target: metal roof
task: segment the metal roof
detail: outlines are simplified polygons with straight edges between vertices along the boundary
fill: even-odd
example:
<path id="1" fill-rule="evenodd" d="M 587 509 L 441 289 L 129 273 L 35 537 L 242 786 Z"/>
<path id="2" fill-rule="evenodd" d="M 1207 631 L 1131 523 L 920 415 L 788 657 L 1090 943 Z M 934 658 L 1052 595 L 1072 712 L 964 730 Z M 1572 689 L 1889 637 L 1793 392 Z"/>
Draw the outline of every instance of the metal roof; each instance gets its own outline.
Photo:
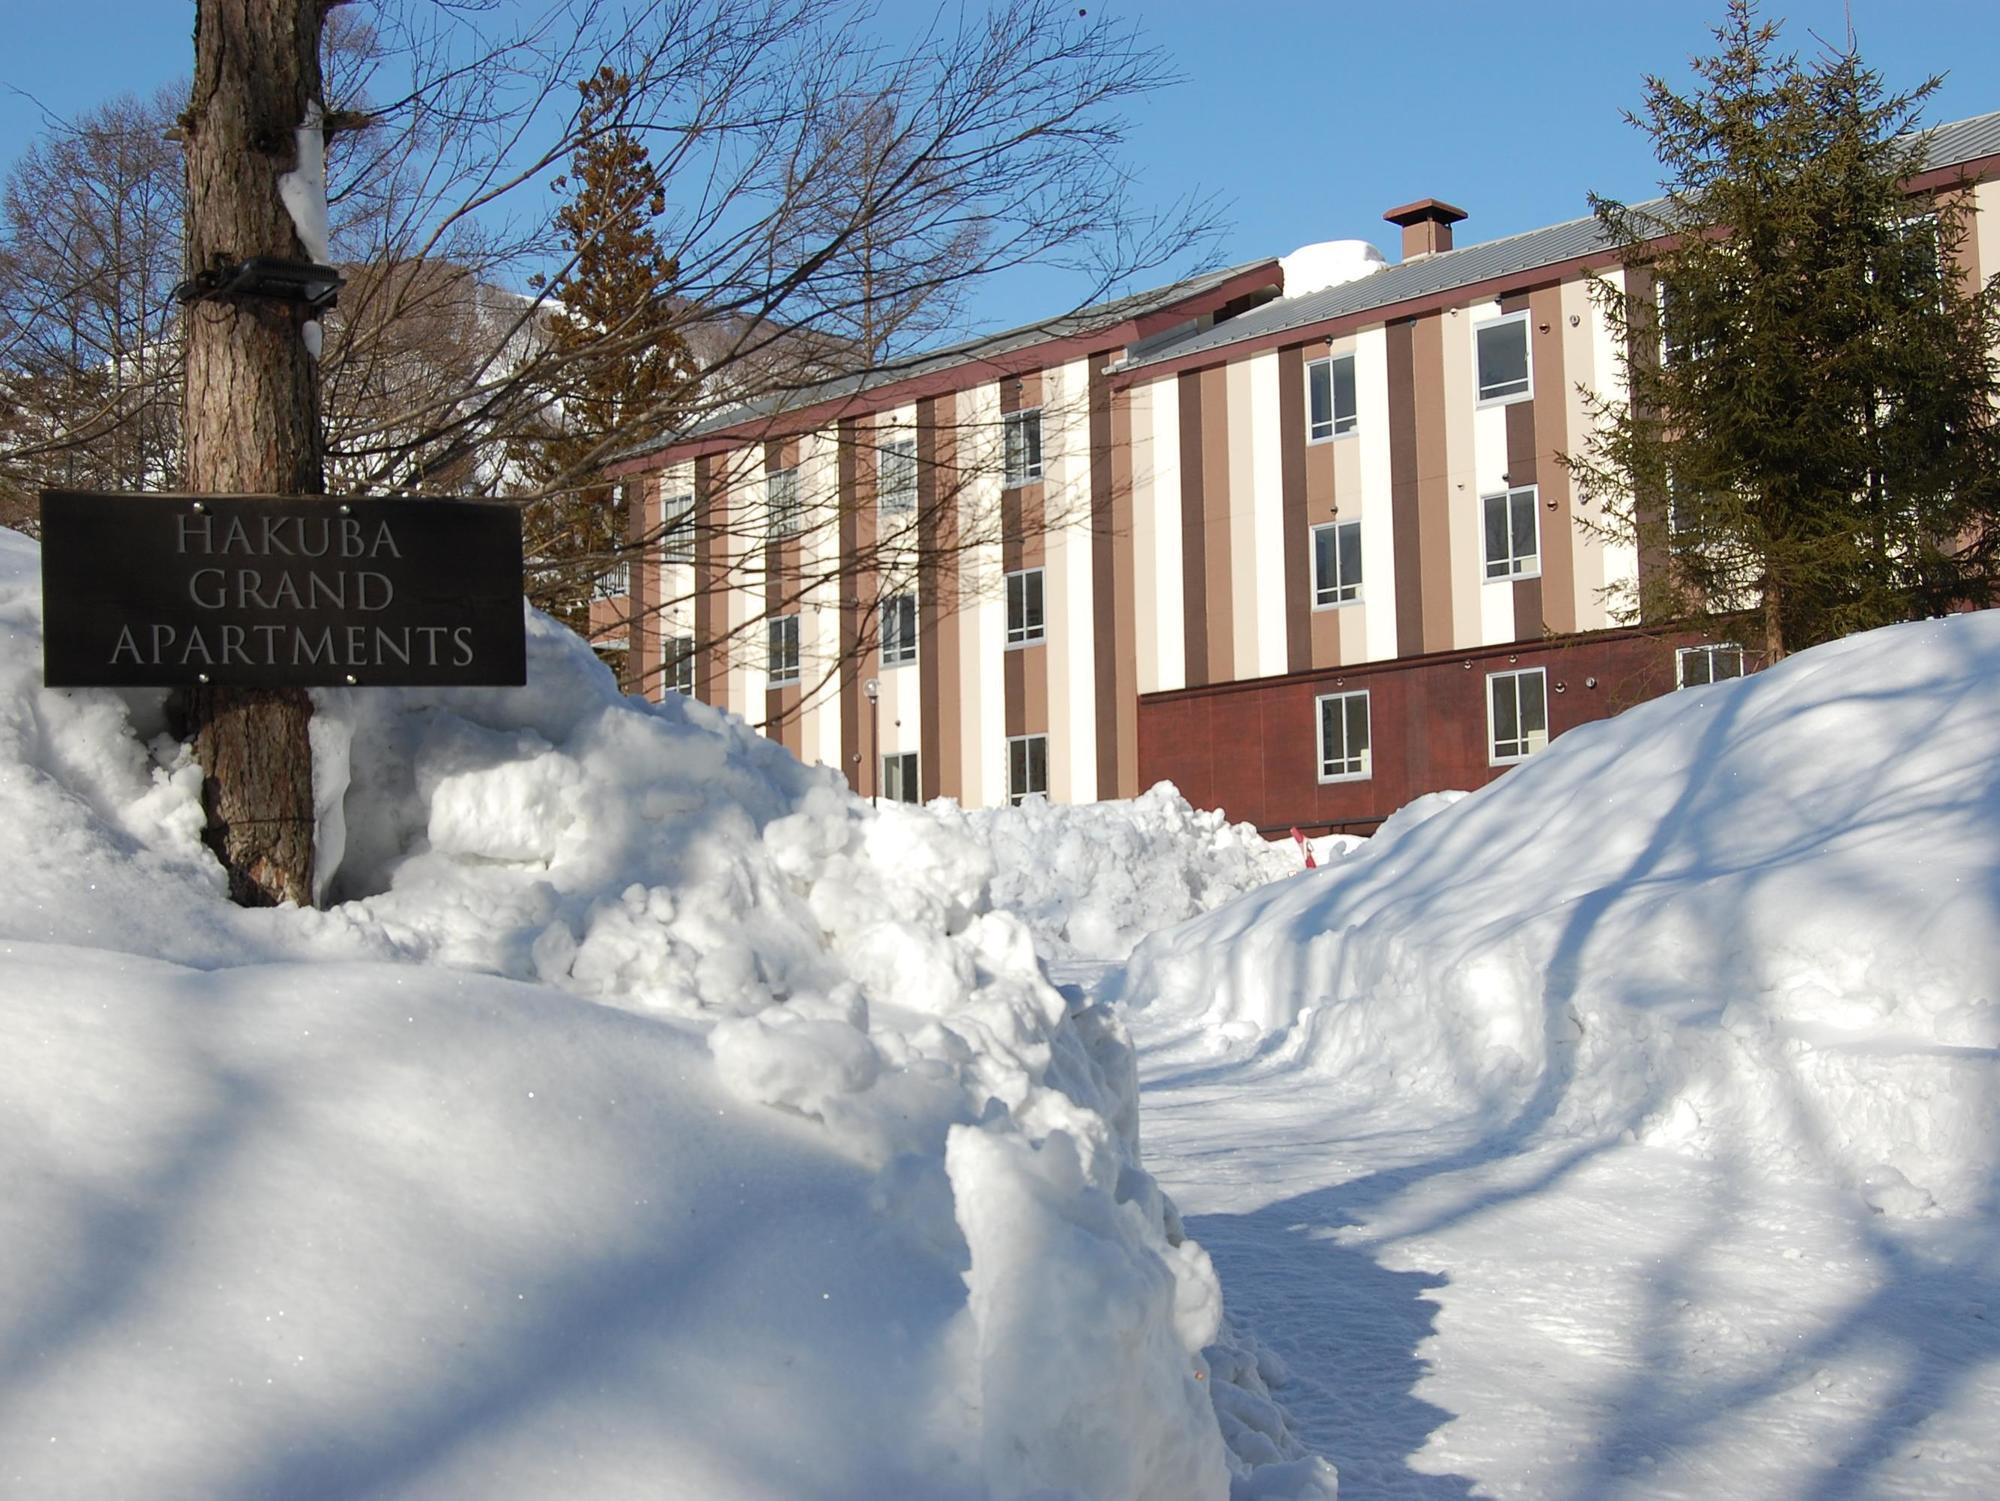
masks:
<path id="1" fill-rule="evenodd" d="M 1166 342 L 1116 367 L 1122 371 L 1137 370 L 1297 328 L 1302 328 L 1567 261 L 1609 247 L 1610 242 L 1593 215 L 1387 267 L 1356 280 L 1294 298 L 1277 299 L 1209 329 Z M 1928 165 L 1933 170 L 2000 153 L 2000 110 L 1935 127 L 1929 134 Z M 1632 206 L 1637 212 L 1659 209 L 1665 200 L 1655 199 Z"/>
<path id="2" fill-rule="evenodd" d="M 994 360 L 1036 344 L 1117 325 L 1208 292 L 1241 275 L 1267 265 L 1274 267 L 1273 284 L 1277 282 L 1275 258 L 1266 257 L 1225 268 L 1204 272 L 1167 285 L 1123 296 L 1058 316 L 912 356 L 887 365 L 771 393 L 723 411 L 678 436 L 674 442 L 855 395 L 958 366 Z M 648 445 L 650 451 L 672 443 Z"/>

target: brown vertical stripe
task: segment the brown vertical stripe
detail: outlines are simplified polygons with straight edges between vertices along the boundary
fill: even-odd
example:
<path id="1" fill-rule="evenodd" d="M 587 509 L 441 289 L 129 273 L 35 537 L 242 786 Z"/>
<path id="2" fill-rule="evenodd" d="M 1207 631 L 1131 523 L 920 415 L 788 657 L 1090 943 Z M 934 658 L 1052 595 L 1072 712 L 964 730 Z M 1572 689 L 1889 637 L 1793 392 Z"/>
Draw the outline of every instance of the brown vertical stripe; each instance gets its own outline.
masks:
<path id="1" fill-rule="evenodd" d="M 1964 228 L 1964 237 L 1957 251 L 1956 259 L 1963 294 L 1969 297 L 1977 296 L 1982 285 L 1982 264 L 1979 241 L 1979 226 L 1973 189 L 1969 188 L 1949 194 L 1948 201 L 1961 216 L 1960 222 Z"/>
<path id="2" fill-rule="evenodd" d="M 646 540 L 656 534 L 657 485 L 655 476 L 639 474 L 627 480 L 628 612 L 627 650 L 624 691 L 657 701 L 662 690 L 659 685 L 660 635 L 656 606 L 660 590 L 658 549 L 646 546 Z"/>
<path id="3" fill-rule="evenodd" d="M 1311 622 L 1312 596 L 1305 429 L 1304 352 L 1300 347 L 1283 350 L 1278 355 L 1279 403 L 1287 671 L 1298 672 L 1313 666 Z"/>
<path id="4" fill-rule="evenodd" d="M 1577 627 L 1572 488 L 1568 471 L 1559 458 L 1568 445 L 1567 405 L 1569 394 L 1564 355 L 1564 322 L 1559 285 L 1532 293 L 1530 322 L 1534 341 L 1536 460 L 1540 486 L 1542 581 L 1539 619 L 1548 632 L 1559 634 L 1574 632 Z"/>
<path id="5" fill-rule="evenodd" d="M 934 470 L 936 401 L 926 398 L 916 404 L 918 582 L 918 670 L 921 698 L 921 720 L 919 738 L 919 792 L 925 801 L 940 795 L 937 789 L 943 707 L 940 696 L 943 656 L 940 641 L 944 605 L 941 572 L 937 481 Z"/>
<path id="6" fill-rule="evenodd" d="M 1090 455 L 1090 524 L 1092 622 L 1090 636 L 1093 664 L 1096 757 L 1095 782 L 1099 798 L 1117 796 L 1120 731 L 1118 707 L 1120 702 L 1117 591 L 1118 524 L 1113 453 L 1115 440 L 1110 386 L 1103 370 L 1118 351 L 1093 352 L 1088 359 L 1088 408 Z"/>
<path id="7" fill-rule="evenodd" d="M 1302 451 L 1305 486 L 1305 532 L 1302 540 L 1304 573 L 1304 606 L 1308 627 L 1309 667 L 1337 666 L 1341 661 L 1339 611 L 1314 609 L 1312 601 L 1312 551 L 1311 528 L 1338 519 L 1350 519 L 1363 498 L 1337 493 L 1336 442 L 1307 443 Z M 1303 358 L 1299 377 L 1301 422 L 1304 426 Z M 1349 507 L 1349 517 L 1341 518 L 1342 505 Z M 1300 353 L 1316 355 L 1317 349 Z"/>
<path id="8" fill-rule="evenodd" d="M 1203 435 L 1201 384 L 1199 372 L 1188 372 L 1177 377 L 1179 423 L 1185 674 L 1188 687 L 1203 686 L 1208 682 L 1208 574 L 1204 553 L 1205 537 Z"/>
<path id="9" fill-rule="evenodd" d="M 1201 371 L 1204 556 L 1207 572 L 1206 603 L 1208 618 L 1208 682 L 1230 681 L 1236 676 L 1234 657 L 1234 620 L 1233 549 L 1229 516 L 1233 500 L 1230 473 L 1228 371 L 1225 365 Z"/>
<path id="10" fill-rule="evenodd" d="M 838 423 L 836 448 L 839 605 L 838 628 L 839 671 L 840 769 L 856 792 L 861 792 L 861 695 L 859 691 L 859 613 L 852 603 L 858 588 L 855 573 L 859 549 L 858 524 L 858 426 L 852 418 Z"/>
<path id="11" fill-rule="evenodd" d="M 1449 649 L 1455 641 L 1452 583 L 1451 510 L 1455 494 L 1448 466 L 1447 413 L 1444 386 L 1444 314 L 1433 314 L 1418 319 L 1412 334 L 1418 480 L 1418 545 L 1423 651 Z"/>
<path id="12" fill-rule="evenodd" d="M 1050 730 L 1049 697 L 1048 650 L 1044 647 L 1031 647 L 1011 654 L 1023 663 L 1023 683 L 1021 729 L 1014 733 L 1045 734 Z M 1051 751 L 1066 749 L 1052 746 Z"/>
<path id="13" fill-rule="evenodd" d="M 1136 558 L 1134 482 L 1132 468 L 1132 391 L 1120 390 L 1112 393 L 1112 455 L 1115 579 L 1114 628 L 1117 634 L 1117 761 L 1114 779 L 1100 783 L 1099 797 L 1129 797 L 1138 794 Z"/>
<path id="14" fill-rule="evenodd" d="M 768 534 L 761 545 L 763 580 L 761 604 L 764 618 L 758 629 L 761 640 L 760 657 L 768 659 L 769 623 L 787 612 L 782 604 L 781 563 L 782 544 Z M 769 738 L 782 742 L 781 729 L 783 710 L 782 689 L 767 683 L 762 723 L 756 726 Z"/>
<path id="15" fill-rule="evenodd" d="M 1025 659 L 1028 652 L 1039 648 L 1016 647 L 1005 651 L 1003 657 L 1004 733 L 1010 737 L 1026 734 L 1027 676 Z"/>
<path id="16" fill-rule="evenodd" d="M 963 797 L 962 754 L 964 703 L 962 672 L 959 503 L 962 478 L 957 470 L 956 397 L 948 396 L 924 402 L 919 409 L 919 484 L 929 484 L 931 501 L 925 513 L 932 519 L 935 542 L 934 583 L 924 594 L 935 601 L 937 631 L 918 648 L 936 667 L 936 691 L 925 685 L 925 711 L 936 728 L 936 754 L 920 756 L 920 776 L 925 797 Z"/>
<path id="17" fill-rule="evenodd" d="M 1389 322 L 1386 331 L 1389 442 L 1397 655 L 1414 656 L 1424 651 L 1421 572 L 1419 553 L 1419 488 L 1414 356 L 1415 324 L 1411 319 Z"/>
<path id="18" fill-rule="evenodd" d="M 1537 402 L 1532 399 L 1514 402 L 1504 409 L 1507 447 L 1506 481 L 1510 488 L 1539 484 L 1536 428 Z M 1539 640 L 1544 633 L 1542 609 L 1543 589 L 1540 576 L 1513 579 L 1512 596 L 1515 641 Z M 1533 354 L 1530 363 L 1535 386 L 1539 389 L 1545 376 L 1541 366 L 1547 341 L 1537 336 L 1533 316 L 1528 321 L 1528 337 Z M 1548 529 L 1538 494 L 1536 520 L 1538 535 L 1545 539 Z"/>

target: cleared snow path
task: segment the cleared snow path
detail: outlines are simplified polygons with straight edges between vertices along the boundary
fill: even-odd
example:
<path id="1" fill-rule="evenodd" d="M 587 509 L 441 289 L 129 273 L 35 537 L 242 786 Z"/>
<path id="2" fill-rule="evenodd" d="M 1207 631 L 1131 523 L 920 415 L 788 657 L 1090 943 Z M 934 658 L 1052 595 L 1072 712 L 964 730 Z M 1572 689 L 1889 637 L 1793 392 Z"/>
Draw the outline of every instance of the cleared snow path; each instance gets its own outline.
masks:
<path id="1" fill-rule="evenodd" d="M 1854 1213 L 1851 1201 L 1808 1186 L 1747 1180 L 1728 1166 L 1633 1144 L 1522 1147 L 1510 1129 L 1477 1121 L 1390 1119 L 1342 1110 L 1338 1082 L 1311 1068 L 1242 1050 L 1220 1059 L 1200 1036 L 1177 1035 L 1138 1012 L 1132 1018 L 1141 1061 L 1145 1159 L 1216 1263 L 1233 1320 L 1285 1358 L 1293 1379 L 1279 1391 L 1301 1439 L 1339 1467 L 1343 1501 L 1380 1497 L 1991 1497 L 2000 1491 L 2000 1237 L 1955 1226 L 1930 1235 Z"/>
<path id="2" fill-rule="evenodd" d="M 1284 1356 L 1292 1378 L 1274 1389 L 1300 1436 L 1339 1466 L 1343 1497 L 1794 1498 L 2000 1497 L 2000 720 L 2000 610 L 1872 632 L 1799 654 L 1755 677 L 1663 698 L 1575 731 L 1478 794 L 1405 811 L 1335 867 L 1278 881 L 1147 939 L 1098 988 L 1121 999 L 1139 1051 L 1144 1159 L 1214 1259 L 1232 1324 Z"/>

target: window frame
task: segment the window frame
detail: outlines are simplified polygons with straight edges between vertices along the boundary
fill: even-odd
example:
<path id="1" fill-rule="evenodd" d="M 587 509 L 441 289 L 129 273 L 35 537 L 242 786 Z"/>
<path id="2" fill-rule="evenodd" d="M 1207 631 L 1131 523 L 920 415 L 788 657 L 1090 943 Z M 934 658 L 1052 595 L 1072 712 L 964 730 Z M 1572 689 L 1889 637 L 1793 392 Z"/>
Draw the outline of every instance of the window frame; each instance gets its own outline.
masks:
<path id="1" fill-rule="evenodd" d="M 904 667 L 918 662 L 920 615 L 915 590 L 905 590 L 881 597 L 878 603 L 878 659 L 884 669 Z M 907 636 L 900 628 L 895 632 L 897 653 L 891 655 L 891 610 L 901 613 L 907 607 L 908 625 Z"/>
<path id="2" fill-rule="evenodd" d="M 1335 609 L 1362 602 L 1365 582 L 1360 519 L 1331 521 L 1313 526 L 1309 529 L 1311 553 L 1310 559 L 1313 611 Z M 1352 527 L 1355 538 L 1355 561 L 1359 573 L 1351 582 L 1340 576 L 1340 531 Z M 1322 532 L 1334 532 L 1334 559 L 1336 579 L 1330 591 L 1320 576 L 1319 561 L 1320 557 L 1319 538 Z"/>
<path id="3" fill-rule="evenodd" d="M 1009 651 L 1045 644 L 1048 638 L 1048 621 L 1045 567 L 1038 566 L 1005 573 L 1005 646 Z M 1027 620 L 1027 579 L 1032 575 L 1035 579 L 1039 619 L 1031 626 Z M 1015 624 L 1015 580 L 1022 581 L 1022 622 L 1018 630 Z"/>
<path id="4" fill-rule="evenodd" d="M 1485 685 L 1488 765 L 1505 766 L 1518 764 L 1545 750 L 1551 738 L 1549 723 L 1549 699 L 1546 666 L 1538 666 L 1487 673 Z M 1502 680 L 1513 682 L 1517 731 L 1514 743 L 1528 747 L 1510 755 L 1500 755 L 1495 708 L 1495 687 Z M 1529 677 L 1539 678 L 1541 682 L 1541 727 L 1538 737 L 1519 733 L 1521 722 L 1519 680 Z"/>
<path id="5" fill-rule="evenodd" d="M 1358 433 L 1358 380 L 1356 355 L 1352 350 L 1342 354 L 1329 354 L 1305 363 L 1305 424 L 1308 445 L 1331 442 Z M 1325 430 L 1321 431 L 1313 412 L 1313 389 L 1315 372 L 1321 369 L 1327 372 L 1328 414 Z M 1354 402 L 1353 409 L 1343 417 L 1338 408 L 1339 383 L 1335 380 L 1333 366 L 1343 362 L 1349 366 L 1348 386 Z"/>
<path id="6" fill-rule="evenodd" d="M 691 698 L 696 694 L 698 654 L 694 635 L 675 635 L 665 637 L 662 670 L 663 685 L 667 691 Z"/>
<path id="7" fill-rule="evenodd" d="M 775 540 L 798 536 L 804 531 L 804 508 L 799 489 L 799 465 L 767 470 L 765 477 L 768 539 Z M 784 509 L 780 510 L 776 492 L 777 482 L 782 478 L 788 482 L 789 496 Z"/>
<path id="8" fill-rule="evenodd" d="M 1044 408 L 1038 406 L 1003 414 L 1002 488 L 1011 489 L 1044 482 L 1045 460 L 1041 419 Z M 1027 431 L 1032 418 L 1034 458 L 1031 465 L 1026 462 L 1026 437 L 1021 442 L 1023 465 L 1016 470 L 1014 433 Z"/>
<path id="9" fill-rule="evenodd" d="M 1540 517 L 1541 503 L 1538 483 L 1524 486 L 1512 486 L 1502 491 L 1485 494 L 1480 497 L 1481 511 L 1479 526 L 1482 550 L 1482 583 L 1500 583 L 1541 577 Z M 1525 495 L 1529 498 L 1528 512 L 1533 522 L 1533 551 L 1528 556 L 1533 566 L 1519 567 L 1520 557 L 1513 549 L 1517 543 L 1513 533 L 1514 498 Z M 1495 559 L 1489 552 L 1490 532 L 1487 522 L 1488 507 L 1495 501 L 1504 502 L 1510 552 L 1502 562 L 1504 571 L 1495 571 Z"/>
<path id="10" fill-rule="evenodd" d="M 921 805 L 923 801 L 921 787 L 919 751 L 889 751 L 879 756 L 878 781 L 879 794 L 884 800 L 910 805 Z M 889 767 L 892 762 L 905 764 L 898 769 L 907 771 L 907 778 L 899 777 L 899 784 L 911 794 L 905 797 L 890 789 Z"/>
<path id="11" fill-rule="evenodd" d="M 801 664 L 800 615 L 792 614 L 768 618 L 766 676 L 770 687 L 795 685 L 801 682 Z M 789 634 L 789 663 L 784 660 L 786 654 L 783 638 Z"/>
<path id="12" fill-rule="evenodd" d="M 1043 732 L 1006 737 L 1007 759 L 1008 801 L 1010 806 L 1017 806 L 1030 796 L 1039 795 L 1046 799 L 1048 795 L 1048 734 Z M 1016 787 L 1014 758 L 1015 746 L 1023 747 L 1023 781 L 1032 781 L 1034 769 L 1034 747 L 1038 742 L 1041 750 L 1041 786 Z"/>
<path id="13" fill-rule="evenodd" d="M 906 428 L 894 428 L 884 434 L 877 447 L 877 486 L 876 501 L 878 514 L 905 515 L 913 513 L 918 506 L 918 487 L 917 444 L 915 434 Z M 900 485 L 892 492 L 886 482 L 892 456 L 897 459 L 899 468 L 903 459 L 907 457 L 907 486 Z M 900 498 L 891 503 L 892 495 Z"/>
<path id="14" fill-rule="evenodd" d="M 696 559 L 696 546 L 694 516 L 695 507 L 693 493 L 662 497 L 661 562 L 670 565 L 692 564 Z M 679 503 L 684 503 L 683 509 L 674 509 Z"/>
<path id="15" fill-rule="evenodd" d="M 1529 326 L 1529 313 L 1526 309 L 1478 320 L 1473 326 L 1473 386 L 1478 408 L 1505 406 L 1532 399 L 1534 392 L 1534 360 Z M 1521 325 L 1524 356 L 1524 372 L 1520 389 L 1488 395 L 1480 382 L 1480 337 L 1487 330 L 1504 326 L 1510 324 Z"/>
<path id="16" fill-rule="evenodd" d="M 1372 780 L 1372 705 L 1369 690 L 1343 690 L 1316 696 L 1314 702 L 1316 746 L 1319 784 Z M 1357 698 L 1363 705 L 1363 731 L 1366 742 L 1357 755 L 1350 753 L 1347 744 L 1347 719 L 1344 707 L 1341 714 L 1343 764 L 1358 762 L 1358 769 L 1331 771 L 1327 742 L 1327 705 L 1337 703 L 1344 704 Z"/>
<path id="17" fill-rule="evenodd" d="M 1744 653 L 1742 646 L 1734 642 L 1714 642 L 1676 648 L 1676 691 L 1692 687 L 1703 687 L 1740 678 L 1745 675 L 1743 663 Z M 1707 659 L 1709 676 L 1699 683 L 1689 683 L 1686 674 L 1686 665 L 1689 659 L 1698 656 Z M 1715 676 L 1713 663 L 1716 656 L 1734 653 L 1736 671 L 1723 677 Z"/>

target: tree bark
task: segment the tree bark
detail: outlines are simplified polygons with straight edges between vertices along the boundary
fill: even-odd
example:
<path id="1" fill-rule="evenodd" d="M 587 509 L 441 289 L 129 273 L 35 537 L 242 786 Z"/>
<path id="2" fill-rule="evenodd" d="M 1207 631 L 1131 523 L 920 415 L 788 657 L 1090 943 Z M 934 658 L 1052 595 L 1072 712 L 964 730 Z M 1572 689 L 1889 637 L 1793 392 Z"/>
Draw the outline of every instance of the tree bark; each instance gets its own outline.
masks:
<path id="1" fill-rule="evenodd" d="M 189 275 L 255 256 L 307 258 L 279 194 L 278 177 L 296 164 L 296 131 L 321 93 L 318 47 L 321 0 L 198 0 L 195 23 L 195 81 L 186 117 L 187 249 Z M 198 301 L 187 308 L 184 485 L 195 494 L 324 494 L 318 372 L 302 338 L 303 313 L 282 304 L 248 301 Z M 254 689 L 203 685 L 190 695 L 191 727 L 204 778 L 205 838 L 228 870 L 232 897 L 242 905 L 308 904 L 312 896 L 313 822 L 309 700 L 302 688 Z"/>

